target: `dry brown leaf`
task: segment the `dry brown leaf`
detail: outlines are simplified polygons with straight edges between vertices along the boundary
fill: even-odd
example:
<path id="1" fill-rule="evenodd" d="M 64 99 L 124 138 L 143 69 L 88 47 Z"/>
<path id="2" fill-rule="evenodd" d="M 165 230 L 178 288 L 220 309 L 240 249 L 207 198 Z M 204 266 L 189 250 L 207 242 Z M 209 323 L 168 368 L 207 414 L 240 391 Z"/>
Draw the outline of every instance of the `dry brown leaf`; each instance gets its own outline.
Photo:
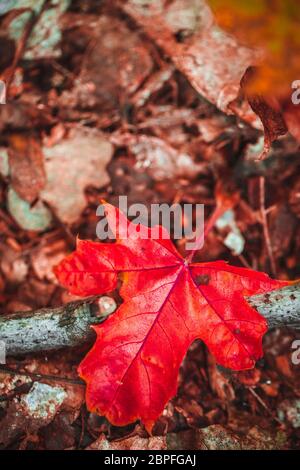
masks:
<path id="1" fill-rule="evenodd" d="M 106 167 L 112 156 L 113 148 L 104 135 L 100 132 L 95 130 L 80 128 L 73 128 L 70 133 L 69 136 L 52 147 L 44 147 L 43 151 L 45 156 L 45 165 L 47 177 L 47 182 L 45 187 L 41 193 L 41 199 L 49 204 L 54 210 L 59 219 L 63 222 L 68 224 L 75 223 L 86 204 L 84 192 L 87 186 L 101 187 L 105 185 L 110 181 L 106 171 Z"/>
<path id="2" fill-rule="evenodd" d="M 9 138 L 9 162 L 12 186 L 19 195 L 23 199 L 30 203 L 34 202 L 38 197 L 45 184 L 46 178 L 44 164 L 44 157 L 37 137 L 32 135 L 12 134 Z"/>
<path id="3" fill-rule="evenodd" d="M 242 46 L 234 37 L 223 31 L 216 24 L 212 13 L 205 0 L 176 0 L 167 3 L 161 0 L 137 2 L 133 0 L 128 0 L 121 4 L 124 11 L 132 17 L 173 61 L 176 67 L 186 76 L 197 91 L 224 112 L 232 113 L 231 105 L 238 97 L 240 90 L 240 82 L 246 69 L 261 59 L 262 52 Z M 260 125 L 255 116 L 247 106 L 240 107 L 235 104 L 234 109 L 242 118 L 253 124 Z"/>

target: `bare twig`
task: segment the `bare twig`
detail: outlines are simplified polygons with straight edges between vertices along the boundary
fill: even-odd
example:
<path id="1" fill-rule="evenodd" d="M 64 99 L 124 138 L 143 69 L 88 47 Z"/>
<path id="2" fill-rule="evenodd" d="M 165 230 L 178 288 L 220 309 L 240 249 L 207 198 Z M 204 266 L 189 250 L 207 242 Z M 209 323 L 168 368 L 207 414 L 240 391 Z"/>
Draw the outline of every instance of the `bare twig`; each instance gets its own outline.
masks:
<path id="1" fill-rule="evenodd" d="M 265 180 L 264 176 L 259 178 L 260 198 L 260 209 L 261 213 L 263 230 L 265 242 L 266 247 L 271 267 L 272 274 L 276 277 L 276 265 L 272 246 L 269 231 L 268 225 L 267 214 L 265 206 Z"/>
<path id="2" fill-rule="evenodd" d="M 270 409 L 262 398 L 258 395 L 254 389 L 254 387 L 247 387 L 249 391 L 254 397 L 261 405 L 271 417 L 271 418 L 279 424 L 282 425 L 282 423 L 274 414 Z"/>

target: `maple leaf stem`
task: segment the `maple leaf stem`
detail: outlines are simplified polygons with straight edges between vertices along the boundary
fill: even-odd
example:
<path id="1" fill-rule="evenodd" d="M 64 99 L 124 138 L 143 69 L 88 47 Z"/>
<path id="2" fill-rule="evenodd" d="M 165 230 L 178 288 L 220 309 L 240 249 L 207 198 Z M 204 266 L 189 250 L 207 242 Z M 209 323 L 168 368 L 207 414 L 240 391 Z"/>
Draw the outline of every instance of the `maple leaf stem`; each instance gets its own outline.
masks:
<path id="1" fill-rule="evenodd" d="M 199 234 L 201 235 L 196 239 L 195 244 L 198 247 L 191 251 L 185 259 L 187 263 L 191 263 L 196 252 L 203 246 L 203 242 L 205 241 L 205 238 L 208 234 L 213 228 L 216 222 L 223 214 L 223 213 L 228 209 L 223 206 L 224 205 L 218 204 L 209 218 L 207 224 L 205 225 L 203 233 Z"/>

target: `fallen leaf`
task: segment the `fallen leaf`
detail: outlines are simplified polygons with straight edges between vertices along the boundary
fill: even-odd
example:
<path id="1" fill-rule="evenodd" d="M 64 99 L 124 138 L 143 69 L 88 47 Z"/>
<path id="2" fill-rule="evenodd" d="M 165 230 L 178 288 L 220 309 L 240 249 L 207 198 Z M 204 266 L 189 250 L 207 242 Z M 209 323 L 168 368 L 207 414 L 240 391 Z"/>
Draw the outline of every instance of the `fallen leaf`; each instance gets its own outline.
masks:
<path id="1" fill-rule="evenodd" d="M 106 170 L 106 166 L 109 162 L 112 156 L 113 150 L 112 146 L 101 132 L 79 128 L 73 128 L 68 137 L 52 147 L 44 147 L 43 150 L 45 157 L 45 165 L 47 177 L 47 182 L 45 187 L 41 193 L 41 199 L 46 202 L 54 209 L 56 214 L 62 222 L 70 224 L 75 222 L 86 205 L 86 201 L 84 193 L 87 186 L 92 186 L 101 187 L 105 185 L 110 181 Z"/>
<path id="2" fill-rule="evenodd" d="M 128 0 L 120 5 L 145 31 L 172 60 L 179 71 L 183 73 L 198 92 L 224 112 L 230 114 L 234 113 L 257 129 L 263 129 L 256 115 L 261 119 L 265 133 L 265 156 L 271 144 L 277 137 L 286 133 L 288 129 L 299 140 L 300 128 L 298 121 L 299 110 L 291 106 L 283 113 L 281 109 L 281 103 L 289 99 L 292 93 L 291 84 L 297 77 L 299 65 L 296 59 L 299 52 L 300 43 L 297 38 L 298 11 L 294 9 L 293 0 L 287 2 L 282 0 L 275 2 L 273 14 L 267 14 L 270 8 L 267 0 L 254 4 L 249 0 L 246 5 L 238 0 L 231 0 L 229 4 L 226 0 L 175 0 L 166 4 L 161 0 L 139 2 Z M 255 67 L 256 72 L 248 91 L 247 100 L 242 100 L 240 82 L 250 67 Z M 279 110 L 270 101 L 270 95 L 279 101 Z"/>
<path id="3" fill-rule="evenodd" d="M 290 101 L 286 102 L 288 103 L 283 103 L 283 114 L 285 121 L 287 124 L 289 131 L 298 142 L 300 142 L 300 104 L 296 105 L 294 104 Z"/>
<path id="4" fill-rule="evenodd" d="M 224 112 L 233 113 L 231 106 L 238 97 L 240 90 L 240 82 L 247 68 L 257 63 L 261 58 L 261 52 L 252 48 L 243 46 L 231 35 L 219 28 L 215 22 L 213 14 L 207 3 L 203 0 L 195 0 L 191 1 L 177 0 L 167 3 L 162 0 L 139 2 L 128 0 L 120 5 L 125 12 L 131 16 L 172 60 L 177 68 L 187 77 L 192 85 L 198 92 Z M 247 106 L 240 107 L 235 104 L 234 111 L 241 117 L 252 124 L 258 125 L 256 117 Z"/>
<path id="5" fill-rule="evenodd" d="M 236 398 L 234 389 L 231 382 L 231 377 L 226 374 L 218 367 L 214 358 L 210 353 L 208 356 L 208 369 L 210 385 L 212 389 L 222 401 L 228 402 L 232 401 Z"/>
<path id="6" fill-rule="evenodd" d="M 83 296 L 104 293 L 116 288 L 118 273 L 123 281 L 120 293 L 124 301 L 117 311 L 103 325 L 93 327 L 98 336 L 95 345 L 79 366 L 79 374 L 87 383 L 86 401 L 89 409 L 107 417 L 114 425 L 126 425 L 140 418 L 150 432 L 168 400 L 176 394 L 178 370 L 188 348 L 195 339 L 199 338 L 204 341 L 220 365 L 236 370 L 251 369 L 262 355 L 262 338 L 267 329 L 267 321 L 246 302 L 245 297 L 273 290 L 285 284 L 271 279 L 265 274 L 242 268 L 233 267 L 222 261 L 206 263 L 190 263 L 178 253 L 164 228 L 159 227 L 159 238 L 157 238 L 157 227 L 149 228 L 139 224 L 139 232 L 132 233 L 132 229 L 136 229 L 121 212 L 109 204 L 105 204 L 106 218 L 118 241 L 114 245 L 78 240 L 76 252 L 70 255 L 56 267 L 55 272 L 61 284 L 69 289 L 71 293 Z"/>
<path id="7" fill-rule="evenodd" d="M 142 42 L 138 32 L 130 30 L 123 21 L 108 16 L 102 15 L 98 22 L 96 37 L 92 42 L 92 46 L 89 49 L 80 78 L 84 82 L 92 82 L 95 86 L 95 96 L 97 100 L 97 105 L 106 109 L 120 105 L 120 95 L 129 95 L 136 91 L 139 86 L 151 71 L 152 67 L 152 60 L 147 49 Z"/>
<path id="8" fill-rule="evenodd" d="M 28 264 L 25 257 L 21 254 L 15 251 L 6 245 L 0 249 L 1 257 L 0 267 L 2 272 L 5 276 L 8 281 L 13 284 L 19 284 L 25 281 L 28 273 Z"/>
<path id="9" fill-rule="evenodd" d="M 63 240 L 59 240 L 53 243 L 49 243 L 46 245 L 42 245 L 32 252 L 31 257 L 31 263 L 37 277 L 41 280 L 47 280 L 55 283 L 56 279 L 53 272 L 53 267 L 59 263 L 67 254 L 67 248 L 66 244 Z"/>
<path id="10" fill-rule="evenodd" d="M 262 153 L 258 159 L 262 159 L 267 155 L 270 150 L 272 142 L 276 140 L 279 137 L 286 134 L 288 130 L 287 126 L 283 117 L 279 102 L 273 97 L 265 95 L 253 93 L 248 91 L 248 87 L 251 86 L 251 83 L 256 74 L 254 68 L 249 68 L 245 73 L 241 81 L 241 86 L 253 111 L 258 115 L 262 122 L 264 129 L 264 148 Z"/>
<path id="11" fill-rule="evenodd" d="M 9 159 L 9 166 L 12 186 L 21 198 L 30 203 L 34 202 L 38 197 L 41 191 L 45 185 L 46 179 L 44 164 L 44 157 L 39 143 L 35 136 L 26 136 L 19 134 L 14 134 L 9 137 L 10 146 L 8 151 Z"/>
<path id="12" fill-rule="evenodd" d="M 117 134 L 111 137 L 112 142 L 118 145 L 126 145 L 137 160 L 133 167 L 139 171 L 145 172 L 156 181 L 183 177 L 188 178 L 195 178 L 199 173 L 203 172 L 206 166 L 202 163 L 196 163 L 188 153 L 178 150 L 159 138 L 146 135 L 137 135 L 127 133 Z"/>
<path id="13" fill-rule="evenodd" d="M 8 191 L 7 198 L 7 206 L 9 212 L 16 221 L 21 228 L 25 230 L 36 231 L 42 231 L 47 229 L 50 225 L 52 221 L 52 216 L 50 211 L 39 199 L 32 207 L 28 202 L 21 198 L 19 196 L 11 186 Z"/>
<path id="14" fill-rule="evenodd" d="M 128 28 L 125 22 L 110 16 L 102 15 L 94 20 L 94 28 L 92 23 L 87 31 L 83 31 L 81 35 L 87 35 L 89 43 L 82 66 L 78 82 L 70 91 L 65 90 L 60 101 L 70 107 L 71 103 L 80 109 L 95 109 L 99 113 L 106 116 L 110 113 L 114 113 L 116 109 L 122 110 L 130 101 L 131 97 L 151 72 L 153 67 L 153 62 L 148 50 L 137 31 Z M 66 29 L 73 29 L 74 20 L 71 15 L 68 22 L 68 12 L 65 19 Z M 85 26 L 81 25 L 81 30 Z"/>
<path id="15" fill-rule="evenodd" d="M 45 0 L 18 0 L 12 2 L 10 9 L 24 9 L 25 11 L 20 14 L 10 23 L 8 32 L 9 36 L 17 42 L 19 41 L 31 17 L 31 13 L 39 15 L 38 20 L 33 29 L 28 39 L 25 52 L 24 58 L 28 60 L 37 59 L 42 59 L 60 56 L 59 44 L 62 38 L 59 22 L 59 18 L 63 12 L 67 9 L 70 4 L 70 0 L 61 0 L 58 2 L 55 0 L 50 0 L 48 7 L 42 11 L 45 3 Z"/>

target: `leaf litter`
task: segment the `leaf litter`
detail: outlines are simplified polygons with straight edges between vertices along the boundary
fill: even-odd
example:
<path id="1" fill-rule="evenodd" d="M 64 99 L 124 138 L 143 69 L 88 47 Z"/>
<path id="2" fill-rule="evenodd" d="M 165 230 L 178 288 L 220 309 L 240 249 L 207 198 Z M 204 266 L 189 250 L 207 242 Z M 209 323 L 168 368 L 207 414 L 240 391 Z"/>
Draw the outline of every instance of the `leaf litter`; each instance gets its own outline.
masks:
<path id="1" fill-rule="evenodd" d="M 256 66 L 263 53 L 252 45 L 239 43 L 239 38 L 214 23 L 207 3 L 201 0 L 103 2 L 99 5 L 87 0 L 84 7 L 78 3 L 55 5 L 38 18 L 31 39 L 27 42 L 9 89 L 7 104 L 0 107 L 1 149 L 0 157 L 1 187 L 0 195 L 1 257 L 0 288 L 1 312 L 58 306 L 73 298 L 58 286 L 50 267 L 73 249 L 76 235 L 83 239 L 95 238 L 95 210 L 102 197 L 114 204 L 120 194 L 128 194 L 132 202 L 205 203 L 208 215 L 216 204 L 216 183 L 232 181 L 240 198 L 234 209 L 235 220 L 245 242 L 243 253 L 237 255 L 224 245 L 227 232 L 217 228 L 208 237 L 195 262 L 223 259 L 234 265 L 269 271 L 270 263 L 260 222 L 257 176 L 265 175 L 268 219 L 279 279 L 299 278 L 299 218 L 298 199 L 299 145 L 288 136 L 274 142 L 265 161 L 253 162 L 262 154 L 262 124 L 241 93 L 240 81 L 249 66 Z M 77 375 L 76 368 L 91 346 L 75 351 L 28 356 L 22 361 L 10 357 L 1 373 L 1 385 L 9 384 L 7 391 L 1 388 L 0 427 L 9 419 L 9 427 L 17 424 L 19 432 L 5 435 L 5 448 L 53 449 L 101 447 L 144 448 L 206 448 L 289 448 L 298 446 L 297 405 L 300 384 L 296 366 L 290 363 L 290 347 L 297 334 L 278 329 L 264 336 L 264 365 L 258 363 L 251 381 L 217 367 L 202 342 L 197 341 L 190 347 L 179 371 L 177 394 L 164 409 L 149 438 L 143 426 L 134 424 L 123 427 L 112 427 L 107 420 L 84 409 L 84 388 Z M 50 422 L 33 422 L 27 434 L 28 420 L 17 420 L 18 409 L 13 407 L 15 397 L 27 399 L 32 381 L 64 389 L 67 397 Z M 4 52 L 0 64 L 4 78 L 10 72 L 17 45 L 21 49 L 20 33 L 15 37 L 10 26 L 15 14 L 16 2 L 8 2 L 2 18 L 1 43 Z M 287 98 L 278 105 L 291 134 L 298 139 L 299 127 L 295 108 Z M 15 138 L 27 142 L 22 153 L 16 154 Z M 74 165 L 75 169 L 67 193 L 61 190 Z M 289 243 L 281 243 L 283 227 L 288 231 Z M 24 16 L 19 18 L 20 32 L 25 30 Z M 182 154 L 187 166 L 176 165 Z M 118 306 L 121 300 L 114 291 L 112 298 Z M 272 210 L 279 211 L 280 218 L 272 217 Z M 34 141 L 35 151 L 30 151 L 30 139 Z M 37 185 L 30 184 L 33 177 L 37 179 Z M 245 161 L 251 149 L 252 159 Z M 254 387 L 256 398 L 249 388 Z M 184 248 L 178 243 L 179 253 Z"/>

